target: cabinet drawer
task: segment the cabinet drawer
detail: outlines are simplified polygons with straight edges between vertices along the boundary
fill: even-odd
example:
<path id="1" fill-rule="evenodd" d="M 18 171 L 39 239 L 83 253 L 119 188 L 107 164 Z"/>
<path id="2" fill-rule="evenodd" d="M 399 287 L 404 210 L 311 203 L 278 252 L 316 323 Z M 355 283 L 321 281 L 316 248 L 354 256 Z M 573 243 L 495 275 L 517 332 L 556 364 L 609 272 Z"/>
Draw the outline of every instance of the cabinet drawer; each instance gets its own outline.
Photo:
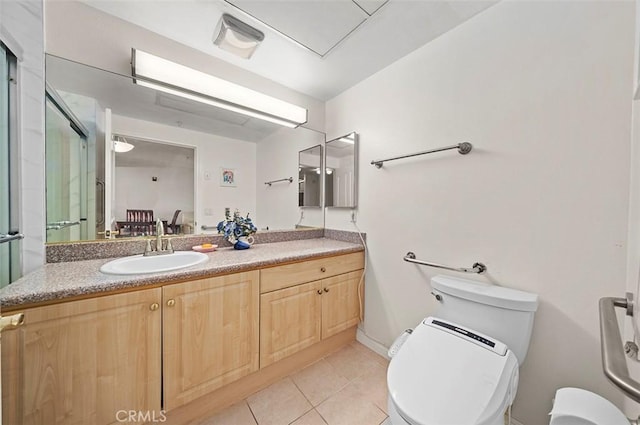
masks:
<path id="1" fill-rule="evenodd" d="M 338 256 L 311 260 L 263 269 L 260 272 L 260 292 L 265 293 L 299 284 L 337 275 L 364 268 L 364 251 Z"/>

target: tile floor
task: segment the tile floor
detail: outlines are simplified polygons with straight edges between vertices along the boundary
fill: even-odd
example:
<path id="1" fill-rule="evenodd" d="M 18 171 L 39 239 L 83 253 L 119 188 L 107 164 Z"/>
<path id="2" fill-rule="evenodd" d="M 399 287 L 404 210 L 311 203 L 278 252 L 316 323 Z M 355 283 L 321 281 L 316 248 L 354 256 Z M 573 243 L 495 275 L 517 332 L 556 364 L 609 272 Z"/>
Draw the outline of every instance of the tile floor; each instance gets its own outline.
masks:
<path id="1" fill-rule="evenodd" d="M 199 425 L 373 425 L 388 424 L 387 415 L 387 403 L 386 374 L 388 361 L 359 343 L 354 341 L 336 352 L 250 396 L 246 399 L 200 422 Z"/>

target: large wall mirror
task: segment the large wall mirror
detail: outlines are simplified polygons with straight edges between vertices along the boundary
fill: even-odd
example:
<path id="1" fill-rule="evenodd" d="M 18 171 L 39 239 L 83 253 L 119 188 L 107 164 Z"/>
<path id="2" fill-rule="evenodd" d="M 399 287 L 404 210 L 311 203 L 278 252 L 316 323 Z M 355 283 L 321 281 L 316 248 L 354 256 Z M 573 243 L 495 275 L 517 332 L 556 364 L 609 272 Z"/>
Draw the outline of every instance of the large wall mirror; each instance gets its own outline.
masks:
<path id="1" fill-rule="evenodd" d="M 358 135 L 353 132 L 342 137 L 328 141 L 325 148 L 326 155 L 325 164 L 325 206 L 330 207 L 353 208 L 357 207 L 357 187 L 358 183 L 357 174 Z"/>
<path id="2" fill-rule="evenodd" d="M 321 207 L 322 197 L 322 146 L 318 145 L 299 152 L 298 180 L 299 194 L 298 206 L 302 207 Z"/>
<path id="3" fill-rule="evenodd" d="M 163 220 L 170 233 L 215 233 L 215 225 L 224 218 L 224 208 L 238 209 L 243 215 L 249 213 L 261 231 L 324 226 L 324 214 L 302 214 L 298 204 L 298 187 L 293 183 L 263 185 L 264 181 L 283 176 L 297 176 L 298 151 L 325 143 L 324 133 L 301 127 L 292 129 L 134 84 L 131 77 L 102 70 L 47 54 L 46 61 L 47 96 L 46 137 L 47 242 L 103 239 L 105 230 L 117 230 L 118 237 L 143 236 L 154 231 L 143 226 L 150 218 Z"/>

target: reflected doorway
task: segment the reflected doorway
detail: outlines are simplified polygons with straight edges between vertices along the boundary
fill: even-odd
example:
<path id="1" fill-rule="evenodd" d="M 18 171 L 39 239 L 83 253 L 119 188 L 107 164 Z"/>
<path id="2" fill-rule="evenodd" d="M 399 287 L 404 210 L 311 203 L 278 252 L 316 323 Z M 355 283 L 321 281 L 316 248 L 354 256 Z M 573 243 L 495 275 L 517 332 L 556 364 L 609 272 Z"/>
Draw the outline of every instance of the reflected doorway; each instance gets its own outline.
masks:
<path id="1" fill-rule="evenodd" d="M 186 234 L 193 233 L 195 196 L 195 148 L 123 135 L 124 139 L 134 147 L 126 152 L 115 152 L 115 163 L 113 209 L 116 220 L 115 226 L 119 237 L 145 236 L 155 234 L 155 220 L 159 219 L 163 222 L 165 234 Z"/>

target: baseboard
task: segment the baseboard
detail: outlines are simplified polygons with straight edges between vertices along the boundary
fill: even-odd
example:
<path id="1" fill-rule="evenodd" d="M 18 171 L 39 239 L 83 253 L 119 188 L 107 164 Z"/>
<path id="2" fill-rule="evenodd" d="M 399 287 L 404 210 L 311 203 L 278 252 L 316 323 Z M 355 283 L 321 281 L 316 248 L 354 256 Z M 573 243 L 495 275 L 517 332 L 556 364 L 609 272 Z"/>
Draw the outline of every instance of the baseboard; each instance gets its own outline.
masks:
<path id="1" fill-rule="evenodd" d="M 520 422 L 512 418 L 511 421 L 511 425 L 525 425 Z"/>
<path id="2" fill-rule="evenodd" d="M 390 359 L 387 354 L 388 350 L 388 347 L 386 347 L 380 343 L 374 340 L 368 336 L 366 334 L 362 329 L 358 328 L 356 334 L 356 340 L 365 346 L 378 354 L 386 359 Z M 518 425 L 523 425 L 521 424 L 515 424 Z"/>

